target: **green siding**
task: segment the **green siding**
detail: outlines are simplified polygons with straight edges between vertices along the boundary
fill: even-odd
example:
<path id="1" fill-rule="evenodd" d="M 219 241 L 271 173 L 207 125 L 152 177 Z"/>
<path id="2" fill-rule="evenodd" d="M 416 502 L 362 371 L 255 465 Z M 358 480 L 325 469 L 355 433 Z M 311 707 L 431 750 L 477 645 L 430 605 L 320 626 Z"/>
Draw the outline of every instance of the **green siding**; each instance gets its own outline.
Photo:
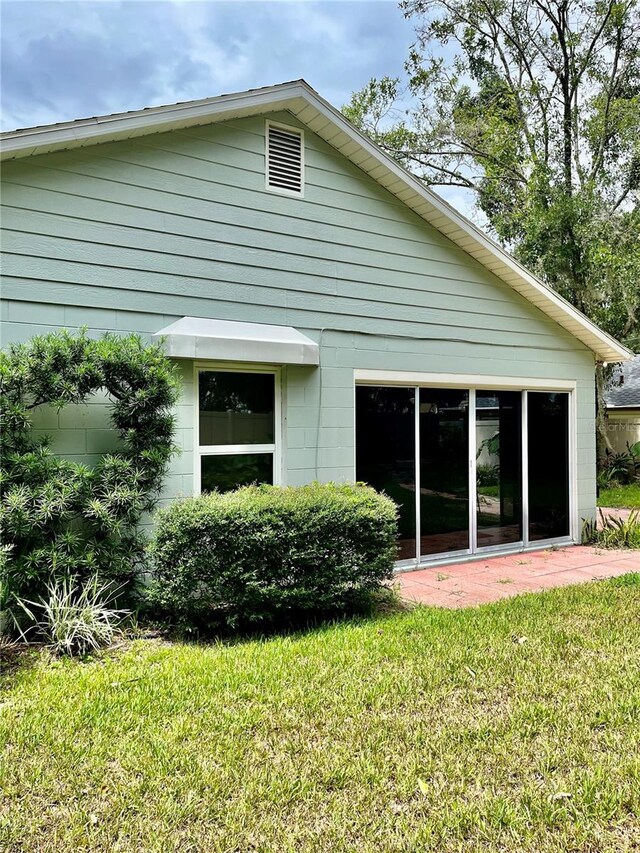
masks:
<path id="1" fill-rule="evenodd" d="M 305 132 L 306 182 L 303 200 L 268 192 L 264 188 L 264 118 L 254 118 L 10 162 L 3 166 L 3 342 L 24 340 L 53 328 L 87 326 L 93 331 L 136 331 L 148 336 L 184 314 L 296 326 L 321 344 L 321 369 L 287 367 L 283 373 L 284 427 L 283 480 L 290 483 L 353 477 L 353 369 L 360 368 L 577 380 L 579 513 L 593 515 L 595 504 L 593 355 L 581 344 L 312 133 Z M 59 421 L 37 422 L 38 429 L 52 430 L 61 452 L 90 459 L 109 443 L 103 402 L 61 413 Z M 181 454 L 172 467 L 164 499 L 190 493 L 193 485 L 193 365 L 183 362 L 184 395 L 178 408 Z M 285 113 L 270 118 L 296 125 Z"/>

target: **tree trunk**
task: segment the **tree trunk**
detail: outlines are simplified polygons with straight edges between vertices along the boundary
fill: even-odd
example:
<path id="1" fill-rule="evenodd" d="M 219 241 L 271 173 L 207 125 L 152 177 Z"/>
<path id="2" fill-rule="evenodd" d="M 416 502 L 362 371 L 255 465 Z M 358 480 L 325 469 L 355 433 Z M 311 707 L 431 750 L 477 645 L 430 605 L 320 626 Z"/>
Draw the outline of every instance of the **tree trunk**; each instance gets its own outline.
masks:
<path id="1" fill-rule="evenodd" d="M 597 363 L 595 375 L 596 381 L 596 444 L 597 458 L 598 464 L 605 455 L 607 450 L 613 451 L 613 447 L 609 439 L 607 427 L 608 421 L 604 397 L 607 384 L 606 368 L 601 363 Z"/>

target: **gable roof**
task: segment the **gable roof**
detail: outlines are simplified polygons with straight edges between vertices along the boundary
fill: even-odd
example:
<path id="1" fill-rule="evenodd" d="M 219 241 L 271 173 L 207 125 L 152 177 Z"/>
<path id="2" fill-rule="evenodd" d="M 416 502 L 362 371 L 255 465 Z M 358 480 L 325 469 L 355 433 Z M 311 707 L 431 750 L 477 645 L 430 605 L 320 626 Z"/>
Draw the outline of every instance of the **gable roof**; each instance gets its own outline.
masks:
<path id="1" fill-rule="evenodd" d="M 604 396 L 607 408 L 640 408 L 640 355 L 637 356 L 615 370 L 609 389 Z"/>
<path id="2" fill-rule="evenodd" d="M 0 134 L 0 159 L 13 159 L 217 122 L 282 110 L 288 111 L 312 131 L 350 160 L 452 241 L 591 349 L 601 361 L 613 362 L 626 361 L 633 354 L 525 268 L 506 251 L 450 205 L 385 153 L 302 79 L 269 87 L 200 100 L 17 130 Z"/>

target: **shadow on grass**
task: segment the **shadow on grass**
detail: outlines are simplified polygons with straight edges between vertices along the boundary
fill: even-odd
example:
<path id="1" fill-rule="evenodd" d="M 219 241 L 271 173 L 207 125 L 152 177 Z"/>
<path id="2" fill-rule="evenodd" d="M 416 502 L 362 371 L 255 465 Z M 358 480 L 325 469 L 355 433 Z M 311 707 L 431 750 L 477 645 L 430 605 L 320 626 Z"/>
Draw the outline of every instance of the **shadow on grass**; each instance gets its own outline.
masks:
<path id="1" fill-rule="evenodd" d="M 18 672 L 32 669 L 39 659 L 42 649 L 41 645 L 35 645 L 14 641 L 4 636 L 0 636 L 0 691 L 9 686 L 13 678 Z"/>
<path id="2" fill-rule="evenodd" d="M 205 645 L 213 643 L 221 643 L 231 646 L 259 640 L 266 640 L 278 637 L 299 637 L 309 633 L 324 629 L 328 629 L 339 624 L 383 620 L 413 609 L 415 605 L 402 599 L 395 588 L 385 586 L 375 591 L 360 595 L 349 606 L 334 610 L 293 612 L 252 623 L 239 624 L 232 627 L 219 624 L 212 626 L 202 626 L 185 628 L 180 626 L 163 626 L 155 622 L 147 623 L 167 640 L 172 641 Z"/>
<path id="3" fill-rule="evenodd" d="M 453 610 L 402 599 L 397 588 L 392 585 L 360 597 L 349 609 L 288 615 L 271 621 L 238 626 L 234 628 L 218 626 L 210 629 L 192 630 L 150 622 L 142 622 L 138 637 L 160 640 L 164 642 L 206 646 L 214 644 L 233 646 L 251 642 L 287 637 L 293 639 L 317 632 L 329 631 L 336 626 L 372 622 L 382 622 L 415 610 L 430 611 L 435 621 L 455 621 L 467 623 L 485 619 L 488 612 L 507 615 L 518 609 L 528 613 L 535 611 L 546 612 L 556 596 L 567 597 L 584 595 L 586 584 L 581 583 L 574 586 L 524 593 L 477 606 Z M 640 573 L 631 572 L 624 575 L 592 582 L 602 593 L 603 587 L 610 586 L 612 598 L 617 588 L 640 587 Z"/>
<path id="4" fill-rule="evenodd" d="M 93 663 L 96 659 L 117 657 L 129 649 L 133 641 L 138 640 L 199 645 L 223 644 L 229 646 L 282 637 L 300 637 L 313 632 L 328 630 L 340 624 L 382 621 L 415 608 L 413 603 L 402 600 L 396 588 L 384 586 L 377 590 L 360 595 L 347 607 L 326 611 L 306 611 L 233 627 L 220 625 L 186 629 L 139 615 L 132 616 L 129 624 L 123 624 L 118 636 L 111 645 L 82 656 L 72 656 L 77 663 Z M 0 690 L 11 686 L 17 674 L 33 668 L 47 656 L 54 660 L 58 657 L 43 643 L 21 643 L 0 637 Z"/>

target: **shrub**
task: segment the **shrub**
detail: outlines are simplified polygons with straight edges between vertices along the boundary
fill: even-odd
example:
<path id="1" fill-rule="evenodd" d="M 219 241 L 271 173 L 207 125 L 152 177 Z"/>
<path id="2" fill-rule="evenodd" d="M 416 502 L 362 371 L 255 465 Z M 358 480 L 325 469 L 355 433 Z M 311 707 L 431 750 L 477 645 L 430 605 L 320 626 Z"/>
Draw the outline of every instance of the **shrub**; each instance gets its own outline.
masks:
<path id="1" fill-rule="evenodd" d="M 284 619 L 305 613 L 329 611 L 347 606 L 360 592 L 373 590 L 391 574 L 396 548 L 397 509 L 394 502 L 365 485 L 314 484 L 300 487 L 249 486 L 224 494 L 214 493 L 181 501 L 158 513 L 156 534 L 151 546 L 151 601 L 169 621 L 184 628 L 200 630 Z"/>
<path id="2" fill-rule="evenodd" d="M 77 585 L 73 579 L 64 579 L 48 584 L 45 597 L 39 601 L 27 601 L 17 598 L 17 603 L 28 617 L 29 627 L 21 636 L 27 641 L 33 637 L 47 643 L 55 654 L 83 655 L 109 645 L 118 626 L 128 611 L 109 607 L 119 590 L 108 584 L 100 584 L 97 578 L 92 578 L 83 585 Z"/>
<path id="3" fill-rule="evenodd" d="M 488 487 L 500 485 L 500 470 L 498 465 L 477 465 L 477 485 L 483 487 Z"/>
<path id="4" fill-rule="evenodd" d="M 3 429 L 2 465 L 0 471 L 0 519 L 3 541 L 10 548 L 4 555 L 1 582 L 6 597 L 22 596 L 37 599 L 54 581 L 74 576 L 80 581 L 96 575 L 121 582 L 131 578 L 144 547 L 138 526 L 143 513 L 153 510 L 168 462 L 174 450 L 173 441 L 174 420 L 171 411 L 179 392 L 174 368 L 157 345 L 147 346 L 136 336 L 120 337 L 109 335 L 93 341 L 84 333 L 61 332 L 38 337 L 0 353 L 0 401 Z M 104 455 L 93 468 L 55 456 L 50 449 L 50 439 L 34 437 L 29 416 L 36 407 L 49 405 L 58 410 L 69 404 L 79 404 L 99 389 L 107 392 L 111 403 L 111 420 L 123 448 L 117 453 Z"/>
<path id="5" fill-rule="evenodd" d="M 597 475 L 597 483 L 599 488 L 603 489 L 616 484 L 626 485 L 638 481 L 640 474 L 640 442 L 631 445 L 627 442 L 626 449 L 617 453 L 607 449 L 603 458 L 599 460 L 599 469 Z"/>
<path id="6" fill-rule="evenodd" d="M 600 508 L 599 512 L 601 521 L 599 527 L 595 521 L 583 521 L 582 541 L 586 544 L 596 544 L 606 548 L 640 548 L 640 510 L 634 508 L 625 520 L 612 515 L 606 515 Z"/>

